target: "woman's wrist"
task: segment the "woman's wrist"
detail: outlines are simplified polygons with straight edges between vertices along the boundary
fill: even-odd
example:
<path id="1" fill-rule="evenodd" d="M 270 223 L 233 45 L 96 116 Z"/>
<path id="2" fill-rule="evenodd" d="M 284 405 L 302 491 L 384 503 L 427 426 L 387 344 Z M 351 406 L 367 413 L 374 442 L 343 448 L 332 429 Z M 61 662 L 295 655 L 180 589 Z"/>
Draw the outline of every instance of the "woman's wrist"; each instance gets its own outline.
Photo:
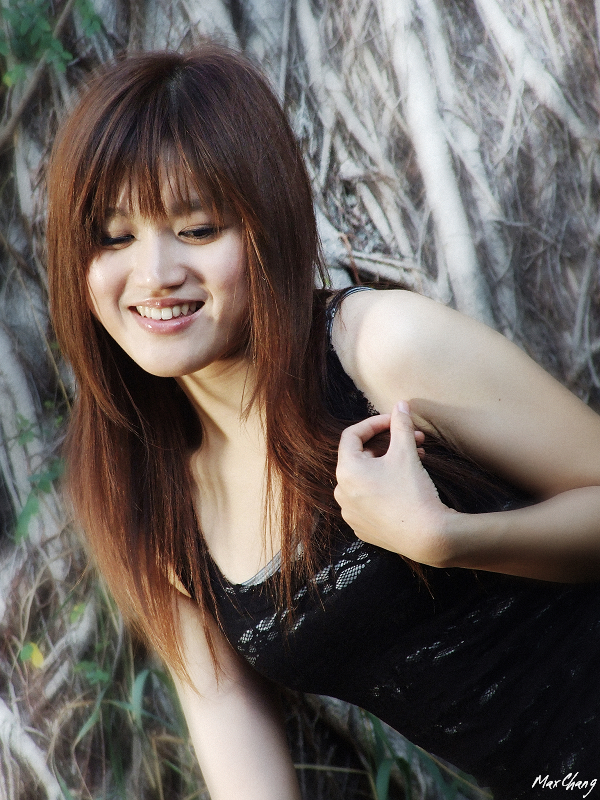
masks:
<path id="1" fill-rule="evenodd" d="M 513 510 L 475 514 L 456 513 L 447 515 L 444 521 L 442 556 L 435 566 L 478 569 L 537 579 L 562 582 L 576 582 L 598 580 L 600 571 L 600 487 L 583 487 L 565 492 L 531 506 Z"/>
<path id="2" fill-rule="evenodd" d="M 440 557 L 436 566 L 447 568 L 451 567 L 489 569 L 492 564 L 501 559 L 502 530 L 506 525 L 506 515 L 511 512 L 493 512 L 478 514 L 459 513 L 449 509 L 449 513 L 445 515 L 443 531 L 441 537 Z"/>

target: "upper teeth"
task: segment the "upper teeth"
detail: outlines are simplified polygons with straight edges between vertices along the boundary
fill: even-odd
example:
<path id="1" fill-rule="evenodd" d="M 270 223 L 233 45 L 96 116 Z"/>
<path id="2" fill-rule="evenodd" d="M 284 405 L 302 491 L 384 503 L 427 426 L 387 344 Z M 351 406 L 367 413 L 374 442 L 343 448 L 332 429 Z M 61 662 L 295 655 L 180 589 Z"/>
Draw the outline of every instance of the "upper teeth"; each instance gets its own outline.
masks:
<path id="1" fill-rule="evenodd" d="M 144 317 L 150 318 L 154 320 L 169 320 L 176 317 L 189 315 L 195 312 L 199 304 L 196 302 L 192 302 L 174 306 L 161 308 L 144 306 L 140 305 L 135 307 L 139 314 Z"/>

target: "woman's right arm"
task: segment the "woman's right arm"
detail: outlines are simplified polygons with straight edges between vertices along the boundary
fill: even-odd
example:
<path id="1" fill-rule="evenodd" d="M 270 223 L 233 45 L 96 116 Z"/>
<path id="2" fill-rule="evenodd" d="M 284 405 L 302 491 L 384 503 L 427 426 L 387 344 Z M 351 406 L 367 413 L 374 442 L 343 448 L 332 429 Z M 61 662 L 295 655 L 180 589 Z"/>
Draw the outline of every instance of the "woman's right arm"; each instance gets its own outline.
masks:
<path id="1" fill-rule="evenodd" d="M 300 791 L 287 744 L 282 718 L 269 686 L 231 647 L 214 623 L 212 632 L 222 672 L 217 680 L 203 629 L 200 611 L 194 602 L 178 592 L 177 600 L 179 609 L 183 656 L 193 687 L 172 672 L 173 677 L 186 719 L 199 763 L 212 800 L 300 800 Z"/>

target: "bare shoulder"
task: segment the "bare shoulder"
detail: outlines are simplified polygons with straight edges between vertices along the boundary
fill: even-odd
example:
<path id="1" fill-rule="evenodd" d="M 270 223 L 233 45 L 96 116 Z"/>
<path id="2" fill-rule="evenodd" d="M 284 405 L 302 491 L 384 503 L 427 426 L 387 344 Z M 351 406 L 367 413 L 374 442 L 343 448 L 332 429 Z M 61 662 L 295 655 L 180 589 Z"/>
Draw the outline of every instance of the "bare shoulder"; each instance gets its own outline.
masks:
<path id="1" fill-rule="evenodd" d="M 407 290 L 377 290 L 371 291 L 355 292 L 344 299 L 336 316 L 334 327 L 334 345 L 341 359 L 351 362 L 354 354 L 359 360 L 365 349 L 375 348 L 393 334 L 393 347 L 400 345 L 404 342 L 418 341 L 432 331 L 432 327 L 443 324 L 442 318 L 447 316 L 448 308 L 426 297 Z"/>
<path id="2" fill-rule="evenodd" d="M 380 412 L 389 412 L 397 400 L 409 401 L 413 419 L 419 427 L 436 431 L 477 460 L 520 485 L 545 495 L 597 481 L 600 471 L 600 418 L 524 353 L 518 346 L 487 326 L 427 298 L 406 291 L 358 292 L 344 300 L 334 324 L 333 344 L 347 373 Z M 564 453 L 577 453 L 577 458 L 564 459 Z"/>
<path id="3" fill-rule="evenodd" d="M 403 289 L 354 293 L 344 300 L 335 321 L 333 336 L 334 346 L 345 370 L 381 411 L 388 411 L 389 398 L 380 396 L 392 380 L 394 393 L 406 399 L 422 396 L 424 392 L 435 395 L 438 384 L 452 364 L 454 368 L 467 360 L 477 360 L 507 340 L 495 331 L 429 298 Z M 510 349 L 515 347 L 506 342 Z"/>

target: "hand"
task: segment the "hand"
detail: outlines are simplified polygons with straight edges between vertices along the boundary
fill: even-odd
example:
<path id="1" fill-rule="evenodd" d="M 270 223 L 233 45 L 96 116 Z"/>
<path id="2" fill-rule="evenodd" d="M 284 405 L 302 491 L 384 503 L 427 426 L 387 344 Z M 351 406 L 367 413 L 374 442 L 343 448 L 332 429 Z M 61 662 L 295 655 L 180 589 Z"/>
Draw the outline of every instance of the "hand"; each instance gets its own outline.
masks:
<path id="1" fill-rule="evenodd" d="M 428 474 L 421 464 L 423 433 L 414 429 L 407 402 L 400 401 L 394 408 L 392 413 L 369 418 L 347 428 L 342 434 L 338 451 L 337 484 L 334 495 L 341 508 L 342 517 L 362 540 L 398 553 L 418 562 L 439 566 L 449 558 L 449 543 L 444 535 L 448 516 L 457 513 L 443 504 Z M 387 429 L 391 432 L 388 452 L 376 458 L 368 448 L 368 440 Z"/>

